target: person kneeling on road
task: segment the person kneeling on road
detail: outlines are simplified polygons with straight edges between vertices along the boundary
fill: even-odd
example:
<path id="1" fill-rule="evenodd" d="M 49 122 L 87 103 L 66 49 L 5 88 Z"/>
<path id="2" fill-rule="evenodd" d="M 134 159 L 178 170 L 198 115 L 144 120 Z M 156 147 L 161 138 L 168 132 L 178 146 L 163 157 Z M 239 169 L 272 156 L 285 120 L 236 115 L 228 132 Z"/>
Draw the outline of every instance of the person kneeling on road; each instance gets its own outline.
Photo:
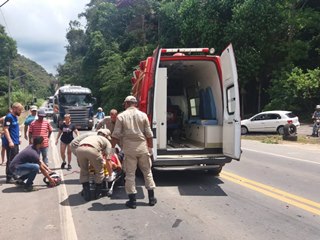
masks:
<path id="1" fill-rule="evenodd" d="M 104 162 L 106 158 L 106 165 L 109 175 L 107 181 L 114 181 L 114 176 L 111 165 L 111 144 L 109 140 L 111 140 L 110 133 L 109 129 L 101 129 L 98 131 L 98 135 L 89 136 L 80 141 L 79 146 L 76 151 L 76 154 L 78 158 L 78 162 L 80 166 L 80 182 L 83 186 L 83 196 L 86 201 L 90 201 L 90 195 L 89 172 L 89 164 L 93 167 L 95 172 L 95 177 L 94 175 L 96 186 L 95 193 L 95 197 L 98 198 L 102 195 L 102 183 L 104 179 Z"/>
<path id="2" fill-rule="evenodd" d="M 9 167 L 15 178 L 17 178 L 17 184 L 24 185 L 24 189 L 27 193 L 33 190 L 33 182 L 40 169 L 42 173 L 49 181 L 51 186 L 56 186 L 55 182 L 53 178 L 51 178 L 49 174 L 51 171 L 40 159 L 40 148 L 43 147 L 44 138 L 42 136 L 38 136 L 33 139 L 33 144 L 28 146 L 14 157 Z"/>

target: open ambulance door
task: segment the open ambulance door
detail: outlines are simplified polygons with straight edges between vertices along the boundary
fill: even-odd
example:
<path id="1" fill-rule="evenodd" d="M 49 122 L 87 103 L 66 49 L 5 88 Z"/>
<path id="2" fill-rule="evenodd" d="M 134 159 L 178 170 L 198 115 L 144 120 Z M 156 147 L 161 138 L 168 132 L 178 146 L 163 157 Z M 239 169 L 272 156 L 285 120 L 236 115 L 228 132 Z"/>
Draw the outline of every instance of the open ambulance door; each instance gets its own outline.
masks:
<path id="1" fill-rule="evenodd" d="M 223 52 L 220 59 L 221 60 L 221 64 L 223 84 L 223 99 L 224 103 L 223 130 L 223 151 L 224 155 L 232 158 L 232 159 L 240 160 L 241 151 L 240 147 L 241 137 L 241 128 L 240 109 L 240 105 L 238 85 L 238 78 L 235 59 L 233 49 L 231 43 Z"/>
<path id="2" fill-rule="evenodd" d="M 153 114 L 151 126 L 153 131 L 154 136 L 153 141 L 154 151 L 153 156 L 155 161 L 157 157 L 157 149 L 165 149 L 167 142 L 167 82 L 167 73 L 166 68 L 159 68 L 161 53 L 161 48 L 158 47 L 154 52 L 153 57 L 152 72 L 153 70 L 153 93 L 152 97 L 153 103 Z"/>

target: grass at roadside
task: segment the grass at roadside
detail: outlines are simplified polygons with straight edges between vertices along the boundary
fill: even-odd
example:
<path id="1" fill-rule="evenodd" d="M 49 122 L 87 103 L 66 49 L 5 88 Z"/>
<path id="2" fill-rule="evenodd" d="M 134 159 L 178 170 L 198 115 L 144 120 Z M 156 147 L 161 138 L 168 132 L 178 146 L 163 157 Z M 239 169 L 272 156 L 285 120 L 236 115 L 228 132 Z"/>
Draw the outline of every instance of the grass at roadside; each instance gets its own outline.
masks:
<path id="1" fill-rule="evenodd" d="M 297 141 L 293 141 L 283 140 L 281 135 L 269 135 L 265 134 L 261 135 L 251 134 L 253 135 L 247 135 L 241 136 L 241 139 L 254 140 L 259 141 L 264 143 L 273 144 L 289 143 L 292 142 L 304 144 L 320 144 L 320 138 L 311 137 L 306 135 L 298 135 Z"/>
<path id="2" fill-rule="evenodd" d="M 20 125 L 24 123 L 25 120 L 30 113 L 30 111 L 26 110 L 22 112 L 18 119 Z"/>

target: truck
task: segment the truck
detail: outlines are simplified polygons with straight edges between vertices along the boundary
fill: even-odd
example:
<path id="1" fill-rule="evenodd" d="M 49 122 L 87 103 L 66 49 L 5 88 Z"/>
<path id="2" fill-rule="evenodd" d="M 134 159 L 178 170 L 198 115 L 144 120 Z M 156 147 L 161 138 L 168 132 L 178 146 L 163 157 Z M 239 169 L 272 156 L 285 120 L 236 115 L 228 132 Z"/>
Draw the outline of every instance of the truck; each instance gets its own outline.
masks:
<path id="1" fill-rule="evenodd" d="M 77 129 L 86 129 L 91 130 L 93 127 L 93 115 L 94 117 L 93 106 L 97 99 L 93 97 L 90 89 L 85 87 L 79 86 L 70 85 L 66 85 L 61 87 L 55 92 L 54 99 L 54 109 L 53 120 L 59 128 L 63 122 L 64 116 L 66 114 L 70 114 L 73 123 Z"/>
<path id="2" fill-rule="evenodd" d="M 220 173 L 224 165 L 234 160 L 240 160 L 241 150 L 240 142 L 241 134 L 240 107 L 237 68 L 233 48 L 231 44 L 219 55 L 214 55 L 214 49 L 204 48 L 157 48 L 151 56 L 141 62 L 133 73 L 131 94 L 137 98 L 139 109 L 148 115 L 153 134 L 153 155 L 152 160 L 154 169 L 185 170 L 203 170 L 216 175 Z"/>

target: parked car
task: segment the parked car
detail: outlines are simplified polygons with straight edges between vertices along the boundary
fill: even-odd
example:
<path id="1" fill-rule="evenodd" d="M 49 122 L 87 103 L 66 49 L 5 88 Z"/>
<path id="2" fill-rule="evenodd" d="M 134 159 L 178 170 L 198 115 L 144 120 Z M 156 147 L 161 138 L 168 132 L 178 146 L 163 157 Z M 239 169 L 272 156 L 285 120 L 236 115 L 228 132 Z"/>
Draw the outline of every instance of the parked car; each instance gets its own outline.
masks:
<path id="1" fill-rule="evenodd" d="M 262 112 L 257 114 L 250 118 L 241 121 L 241 134 L 243 135 L 248 133 L 249 132 L 274 132 L 283 135 L 284 133 L 284 126 L 287 124 L 292 124 L 296 127 L 300 126 L 300 123 L 298 117 L 291 112 L 289 111 L 265 111 L 267 112 Z"/>
<path id="2" fill-rule="evenodd" d="M 48 117 L 52 117 L 53 115 L 53 108 L 48 107 L 44 108 L 47 118 Z"/>

